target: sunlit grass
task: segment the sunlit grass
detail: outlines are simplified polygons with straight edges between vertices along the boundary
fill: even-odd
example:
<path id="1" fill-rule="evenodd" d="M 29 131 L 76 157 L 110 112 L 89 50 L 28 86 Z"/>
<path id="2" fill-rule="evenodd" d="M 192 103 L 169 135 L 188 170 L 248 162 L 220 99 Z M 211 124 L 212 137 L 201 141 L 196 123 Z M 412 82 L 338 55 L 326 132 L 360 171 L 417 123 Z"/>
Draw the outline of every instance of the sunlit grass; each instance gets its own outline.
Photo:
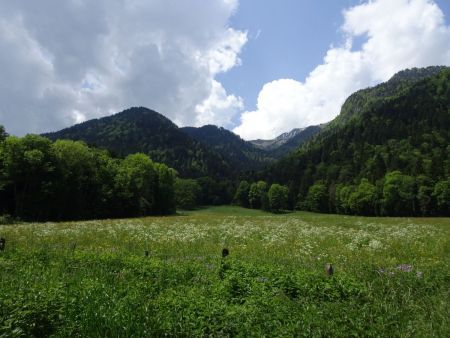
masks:
<path id="1" fill-rule="evenodd" d="M 44 334 L 89 336 L 202 335 L 225 336 L 295 335 L 316 336 L 382 335 L 387 336 L 442 336 L 449 335 L 450 235 L 450 218 L 371 218 L 316 214 L 300 212 L 278 215 L 233 207 L 213 207 L 167 217 L 58 223 L 22 224 L 0 226 L 0 236 L 7 239 L 5 252 L 0 253 L 0 335 L 24 336 Z M 332 262 L 336 273 L 330 279 L 325 276 L 324 265 Z M 226 246 L 231 255 L 222 261 L 221 250 Z"/>

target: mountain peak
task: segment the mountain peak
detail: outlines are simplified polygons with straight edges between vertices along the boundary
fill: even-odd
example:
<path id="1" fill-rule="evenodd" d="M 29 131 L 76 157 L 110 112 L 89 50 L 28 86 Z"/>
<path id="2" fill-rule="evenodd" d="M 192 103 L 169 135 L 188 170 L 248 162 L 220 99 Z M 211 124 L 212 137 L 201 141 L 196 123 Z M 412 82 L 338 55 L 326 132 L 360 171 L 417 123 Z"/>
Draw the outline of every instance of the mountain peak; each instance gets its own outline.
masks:
<path id="1" fill-rule="evenodd" d="M 183 132 L 170 120 L 156 111 L 143 107 L 133 107 L 113 115 L 84 122 L 57 132 L 42 135 L 54 140 L 61 139 L 81 140 L 89 144 L 110 150 L 115 154 L 121 156 L 139 152 L 147 154 L 155 161 L 164 163 L 175 169 L 184 177 L 196 177 L 209 175 L 219 177 L 228 176 L 232 170 L 219 154 L 204 146 Z"/>
<path id="2" fill-rule="evenodd" d="M 294 137 L 303 131 L 306 128 L 295 128 L 291 130 L 291 131 L 280 134 L 279 136 L 274 139 L 281 142 L 285 142 Z"/>
<path id="3" fill-rule="evenodd" d="M 373 108 L 376 102 L 381 103 L 385 101 L 389 97 L 393 98 L 397 96 L 407 89 L 410 88 L 419 82 L 436 75 L 449 68 L 444 66 L 431 66 L 424 68 L 415 68 L 403 70 L 395 74 L 391 79 L 386 82 L 378 84 L 378 85 L 357 91 L 348 97 L 342 106 L 340 114 L 330 123 L 330 127 L 334 127 L 345 124 L 348 120 L 359 116 L 368 110 Z"/>
<path id="4" fill-rule="evenodd" d="M 418 81 L 437 74 L 448 67 L 444 66 L 430 66 L 423 68 L 415 68 L 407 69 L 400 71 L 393 75 L 389 81 L 390 82 L 406 80 L 411 81 Z"/>
<path id="5" fill-rule="evenodd" d="M 273 139 L 260 139 L 248 141 L 253 144 L 257 147 L 261 149 L 270 150 L 272 150 L 281 146 L 299 134 L 304 130 L 307 128 L 295 128 L 291 130 L 291 131 L 280 134 L 280 135 Z"/>

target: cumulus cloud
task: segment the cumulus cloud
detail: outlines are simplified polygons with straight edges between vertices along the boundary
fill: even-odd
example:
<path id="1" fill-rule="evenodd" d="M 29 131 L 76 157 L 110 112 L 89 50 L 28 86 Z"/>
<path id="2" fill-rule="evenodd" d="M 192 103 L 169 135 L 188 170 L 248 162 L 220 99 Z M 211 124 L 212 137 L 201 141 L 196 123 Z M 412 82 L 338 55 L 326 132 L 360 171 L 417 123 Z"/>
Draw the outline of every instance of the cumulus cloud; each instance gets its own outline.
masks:
<path id="1" fill-rule="evenodd" d="M 303 82 L 290 79 L 281 79 L 266 84 L 259 93 L 256 111 L 245 111 L 241 117 L 241 124 L 233 130 L 245 139 L 272 138 L 295 127 L 304 127 L 329 121 L 338 114 L 341 106 L 347 97 L 356 90 L 387 80 L 398 71 L 407 68 L 434 65 L 450 65 L 450 27 L 445 24 L 444 15 L 437 5 L 432 0 L 373 0 L 348 9 L 343 12 L 344 22 L 341 28 L 345 42 L 342 46 L 330 48 L 323 59 L 323 63 L 315 68 Z M 366 37 L 366 40 L 359 49 L 354 49 L 354 40 L 358 37 Z"/>
<path id="2" fill-rule="evenodd" d="M 218 81 L 212 80 L 212 91 L 209 97 L 200 104 L 196 106 L 195 110 L 197 113 L 196 119 L 194 122 L 194 126 L 202 126 L 208 124 L 214 124 L 222 126 L 227 126 L 232 125 L 232 119 L 236 112 L 236 111 L 240 111 L 245 107 L 242 99 L 233 95 L 228 95 L 222 85 Z"/>
<path id="3" fill-rule="evenodd" d="M 247 39 L 247 33 L 230 28 L 227 22 L 238 6 L 237 0 L 95 0 L 46 0 L 34 1 L 18 0 L 0 2 L 0 75 L 0 122 L 11 133 L 20 135 L 29 132 L 41 132 L 53 130 L 87 119 L 103 116 L 135 105 L 151 107 L 183 125 L 207 122 L 226 125 L 234 114 L 242 108 L 242 99 L 227 93 L 220 83 L 215 80 L 216 75 L 240 64 L 239 54 Z"/>

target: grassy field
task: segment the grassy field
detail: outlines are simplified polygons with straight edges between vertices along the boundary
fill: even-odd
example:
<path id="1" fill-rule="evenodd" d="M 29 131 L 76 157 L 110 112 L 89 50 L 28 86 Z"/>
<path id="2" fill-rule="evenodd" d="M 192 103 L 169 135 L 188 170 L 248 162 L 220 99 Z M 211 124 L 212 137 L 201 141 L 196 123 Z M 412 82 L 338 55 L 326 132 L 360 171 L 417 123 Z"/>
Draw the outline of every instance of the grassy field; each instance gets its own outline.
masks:
<path id="1" fill-rule="evenodd" d="M 54 223 L 0 225 L 0 237 L 6 238 L 6 250 L 0 253 L 0 337 L 56 336 L 61 337 L 229 336 L 251 337 L 270 336 L 346 337 L 353 336 L 418 337 L 450 337 L 450 218 L 370 218 L 304 213 L 277 215 L 231 207 L 214 207 L 170 217 Z M 323 271 L 326 263 L 333 263 L 335 273 L 329 279 Z M 229 248 L 230 255 L 222 260 L 221 253 L 223 247 Z"/>

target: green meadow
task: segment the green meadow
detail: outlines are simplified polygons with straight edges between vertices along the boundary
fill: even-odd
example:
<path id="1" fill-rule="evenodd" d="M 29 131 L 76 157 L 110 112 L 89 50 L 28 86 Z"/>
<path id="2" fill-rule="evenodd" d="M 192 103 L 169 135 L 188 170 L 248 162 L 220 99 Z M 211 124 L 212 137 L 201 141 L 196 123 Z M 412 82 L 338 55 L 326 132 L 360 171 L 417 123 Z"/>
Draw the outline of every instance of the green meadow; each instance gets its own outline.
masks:
<path id="1" fill-rule="evenodd" d="M 392 337 L 450 337 L 450 218 L 376 218 L 318 214 L 302 212 L 276 215 L 234 207 L 213 207 L 190 212 L 180 212 L 177 216 L 54 223 L 30 223 L 0 225 L 0 236 L 6 239 L 5 250 L 0 252 L 0 337 L 145 337 L 149 336 L 224 337 L 290 337 L 294 336 L 321 337 L 377 336 Z M 328 277 L 324 270 L 327 263 L 333 264 L 334 274 Z M 222 258 L 222 248 L 229 249 L 229 257 Z"/>

